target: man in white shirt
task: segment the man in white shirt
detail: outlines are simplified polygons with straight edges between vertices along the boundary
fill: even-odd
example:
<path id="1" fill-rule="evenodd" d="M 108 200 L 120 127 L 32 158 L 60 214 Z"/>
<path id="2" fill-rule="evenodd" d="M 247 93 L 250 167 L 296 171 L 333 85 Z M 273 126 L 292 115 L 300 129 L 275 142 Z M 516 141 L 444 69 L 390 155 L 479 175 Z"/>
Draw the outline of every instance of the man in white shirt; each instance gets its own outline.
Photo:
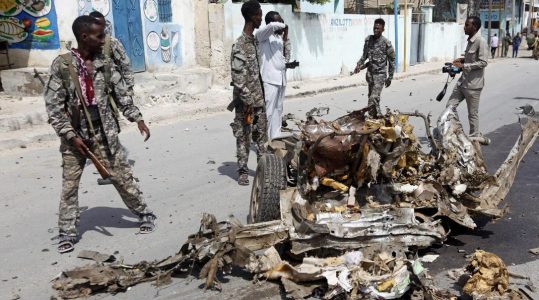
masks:
<path id="1" fill-rule="evenodd" d="M 290 58 L 290 43 L 288 39 L 288 27 L 278 13 L 274 11 L 271 11 L 266 14 L 265 19 L 266 25 L 257 30 L 255 36 L 259 44 L 260 72 L 264 88 L 264 94 L 267 118 L 268 122 L 268 136 L 269 140 L 279 136 L 282 122 L 283 102 L 286 85 L 286 73 L 287 63 Z"/>
<path id="2" fill-rule="evenodd" d="M 496 50 L 498 46 L 498 39 L 497 34 L 493 34 L 495 35 L 491 38 L 491 52 L 492 58 L 494 58 L 496 51 Z"/>

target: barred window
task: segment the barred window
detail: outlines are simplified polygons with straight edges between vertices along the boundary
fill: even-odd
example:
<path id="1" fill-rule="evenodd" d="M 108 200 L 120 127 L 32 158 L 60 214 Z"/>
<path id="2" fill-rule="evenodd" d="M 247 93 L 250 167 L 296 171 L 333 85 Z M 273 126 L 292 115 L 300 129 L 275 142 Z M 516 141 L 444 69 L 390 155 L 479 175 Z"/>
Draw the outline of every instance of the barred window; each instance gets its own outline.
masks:
<path id="1" fill-rule="evenodd" d="M 158 0 L 158 2 L 159 22 L 165 23 L 168 22 L 172 22 L 172 17 L 171 0 Z"/>

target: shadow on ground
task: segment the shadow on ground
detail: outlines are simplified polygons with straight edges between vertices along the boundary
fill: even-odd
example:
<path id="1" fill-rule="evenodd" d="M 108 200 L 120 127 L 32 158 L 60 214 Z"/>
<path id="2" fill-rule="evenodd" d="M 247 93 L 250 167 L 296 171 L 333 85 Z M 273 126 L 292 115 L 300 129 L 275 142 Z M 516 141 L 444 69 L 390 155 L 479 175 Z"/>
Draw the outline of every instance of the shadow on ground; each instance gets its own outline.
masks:
<path id="1" fill-rule="evenodd" d="M 233 180 L 237 180 L 238 178 L 237 163 L 235 162 L 223 162 L 222 165 L 217 168 L 218 171 L 220 175 L 224 175 L 229 177 L 233 179 Z M 254 177 L 256 172 L 253 170 L 249 169 L 249 176 Z"/>
<path id="2" fill-rule="evenodd" d="M 79 233 L 81 238 L 86 231 L 95 231 L 108 236 L 113 236 L 106 228 L 139 228 L 139 223 L 136 216 L 127 209 L 125 208 L 97 207 L 93 207 L 86 210 L 82 211 L 80 216 Z"/>

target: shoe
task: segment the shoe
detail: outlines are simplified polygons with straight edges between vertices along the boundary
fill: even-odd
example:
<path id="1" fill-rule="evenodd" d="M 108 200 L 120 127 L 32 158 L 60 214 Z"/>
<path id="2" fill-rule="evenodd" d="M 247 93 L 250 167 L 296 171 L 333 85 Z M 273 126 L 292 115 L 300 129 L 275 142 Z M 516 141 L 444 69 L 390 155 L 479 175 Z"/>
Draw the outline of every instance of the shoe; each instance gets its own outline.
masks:
<path id="1" fill-rule="evenodd" d="M 240 174 L 238 180 L 238 184 L 244 186 L 250 185 L 249 184 L 248 174 Z"/>

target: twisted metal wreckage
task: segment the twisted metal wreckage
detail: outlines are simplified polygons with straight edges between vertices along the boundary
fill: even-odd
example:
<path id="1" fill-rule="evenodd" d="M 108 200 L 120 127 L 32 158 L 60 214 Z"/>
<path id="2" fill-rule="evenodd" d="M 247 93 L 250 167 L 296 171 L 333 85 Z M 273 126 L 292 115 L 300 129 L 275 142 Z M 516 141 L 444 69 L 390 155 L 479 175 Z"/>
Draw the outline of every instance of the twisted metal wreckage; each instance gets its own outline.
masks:
<path id="1" fill-rule="evenodd" d="M 194 262 L 201 265 L 200 277 L 206 279 L 205 288 L 221 288 L 216 276 L 218 271 L 229 271 L 234 265 L 267 280 L 280 280 L 289 296 L 298 300 L 310 296 L 316 288 L 323 287 L 326 300 L 345 293 L 352 299 L 395 299 L 409 293 L 424 299 L 451 299 L 453 295 L 434 286 L 414 251 L 444 242 L 448 234 L 441 222 L 451 225 L 451 221 L 471 229 L 476 227 L 474 217 L 481 215 L 496 219 L 502 217 L 506 209 L 500 206 L 514 180 L 519 163 L 539 134 L 539 122 L 536 118 L 523 116 L 519 120 L 522 132 L 507 158 L 493 176 L 486 171 L 479 144 L 489 142 L 486 138 L 470 138 L 464 132 L 456 114 L 450 109 L 443 111 L 431 135 L 429 117 L 418 113 L 389 112 L 379 119 L 366 118 L 364 108 L 329 122 L 317 120 L 309 113 L 306 121 L 297 122 L 300 132 L 271 142 L 272 153 L 261 157 L 253 187 L 249 219 L 252 223 L 244 226 L 234 218 L 218 223 L 213 215 L 204 214 L 199 231 L 190 237 L 177 254 L 163 260 L 127 265 L 119 263 L 99 263 L 63 272 L 52 284 L 62 298 L 77 298 L 100 292 L 116 293 L 142 282 L 155 281 L 160 284 L 169 282 L 172 274 L 189 271 Z M 421 118 L 425 124 L 430 151 L 425 153 L 409 121 L 411 117 Z M 491 290 L 501 295 L 508 289 L 497 286 Z"/>

